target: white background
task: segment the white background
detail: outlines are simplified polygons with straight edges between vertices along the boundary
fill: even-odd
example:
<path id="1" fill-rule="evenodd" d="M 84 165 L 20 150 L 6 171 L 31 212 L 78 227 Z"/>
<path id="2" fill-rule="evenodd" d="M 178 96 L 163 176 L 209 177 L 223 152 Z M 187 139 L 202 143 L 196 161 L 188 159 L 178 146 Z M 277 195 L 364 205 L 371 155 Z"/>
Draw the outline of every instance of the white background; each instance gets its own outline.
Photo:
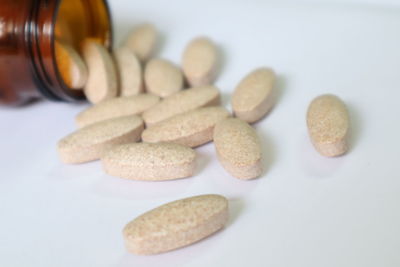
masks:
<path id="1" fill-rule="evenodd" d="M 76 166 L 67 166 L 59 162 L 55 146 L 59 139 L 75 129 L 74 116 L 86 106 L 43 102 L 21 108 L 1 108 L 0 116 L 0 265 L 5 267 L 24 266 L 56 267 L 86 266 L 201 266 L 348 267 L 400 267 L 400 166 L 399 159 L 400 142 L 400 6 L 396 0 L 321 1 L 317 2 L 248 0 L 244 1 L 220 0 L 163 1 L 149 0 L 143 1 L 111 0 L 117 41 L 134 25 L 147 21 L 156 24 L 163 36 L 159 55 L 179 63 L 183 48 L 192 37 L 207 34 L 220 45 L 223 58 L 221 73 L 216 84 L 223 92 L 224 104 L 229 108 L 229 95 L 241 78 L 256 67 L 272 66 L 280 76 L 277 86 L 280 97 L 275 108 L 267 118 L 256 126 L 263 143 L 266 173 L 258 180 L 246 182 L 230 177 L 218 163 L 211 143 L 199 149 L 199 167 L 195 177 L 178 181 L 155 183 L 128 181 L 104 175 L 98 162 Z M 162 255 L 142 257 L 129 254 L 124 248 L 121 231 L 125 224 L 145 211 L 172 200 L 205 193 L 218 193 L 230 198 L 231 220 L 223 231 L 192 246 Z M 337 93 L 348 105 L 352 121 L 351 151 L 345 157 L 326 159 L 317 154 L 308 140 L 305 118 L 307 106 L 314 97 L 324 93 Z"/>

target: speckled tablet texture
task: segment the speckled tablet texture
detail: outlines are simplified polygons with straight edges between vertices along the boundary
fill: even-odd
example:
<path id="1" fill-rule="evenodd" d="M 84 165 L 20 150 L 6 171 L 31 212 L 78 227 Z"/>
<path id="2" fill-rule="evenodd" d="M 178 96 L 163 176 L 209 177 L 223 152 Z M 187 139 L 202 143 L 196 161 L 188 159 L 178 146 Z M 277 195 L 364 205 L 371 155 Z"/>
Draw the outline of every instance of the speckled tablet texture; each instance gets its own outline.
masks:
<path id="1" fill-rule="evenodd" d="M 180 114 L 203 107 L 211 106 L 215 106 L 220 104 L 220 94 L 217 88 L 213 86 L 205 86 L 181 91 L 164 99 L 164 100 L 150 109 L 143 113 L 143 118 L 145 122 L 148 127 L 179 114 Z"/>
<path id="2" fill-rule="evenodd" d="M 97 42 L 90 40 L 86 40 L 83 46 L 83 56 L 89 72 L 88 80 L 84 88 L 84 92 L 88 100 L 92 103 L 97 103 L 117 96 L 118 92 L 118 82 L 117 71 L 113 60 L 110 54 L 106 48 Z"/>
<path id="3" fill-rule="evenodd" d="M 146 89 L 148 92 L 163 98 L 167 97 L 182 90 L 184 86 L 184 81 L 183 74 L 179 67 L 167 60 L 161 59 L 151 59 L 147 64 L 145 70 L 145 79 Z"/>
<path id="4" fill-rule="evenodd" d="M 149 144 L 147 143 L 138 143 L 136 144 L 128 144 L 115 147 L 104 154 L 102 158 L 103 168 L 107 174 L 122 178 L 135 180 L 158 181 L 171 180 L 189 177 L 194 174 L 196 163 L 196 154 L 194 150 L 188 147 L 176 144 L 168 143 Z"/>
<path id="5" fill-rule="evenodd" d="M 158 33 L 154 25 L 146 23 L 138 26 L 134 28 L 124 43 L 123 46 L 130 48 L 142 62 L 149 60 L 153 55 L 155 51 L 157 45 L 158 37 Z"/>
<path id="6" fill-rule="evenodd" d="M 218 56 L 217 49 L 215 45 L 209 38 L 204 37 L 200 37 L 191 41 L 186 48 L 184 52 L 182 62 L 183 70 L 188 81 L 191 86 L 194 87 L 209 85 L 213 83 L 216 77 L 216 71 L 218 64 Z"/>
<path id="7" fill-rule="evenodd" d="M 348 111 L 344 103 L 341 99 L 334 95 L 327 94 L 320 96 L 313 100 L 309 107 L 307 114 L 307 122 L 310 138 L 316 149 L 321 155 L 329 157 L 334 157 L 342 155 L 346 153 L 348 149 L 347 141 L 349 132 L 350 123 Z"/>
<path id="8" fill-rule="evenodd" d="M 58 146 L 58 151 L 61 159 L 64 163 L 75 164 L 87 162 L 99 159 L 104 152 L 116 145 L 139 141 L 144 127 L 143 120 L 137 116 L 129 116 L 108 120 L 93 124 L 78 130 L 59 141 Z"/>
<path id="9" fill-rule="evenodd" d="M 255 130 L 248 123 L 236 118 L 229 118 L 218 123 L 215 128 L 214 133 L 214 142 L 219 160 L 223 167 L 233 176 L 237 178 L 246 180 L 259 177 L 262 173 L 262 150 L 259 138 Z"/>
<path id="10" fill-rule="evenodd" d="M 123 97 L 136 95 L 142 93 L 144 90 L 144 85 L 143 72 L 141 64 L 139 60 L 132 50 L 126 47 L 119 47 L 114 53 L 115 62 L 117 67 L 118 73 L 120 90 L 119 95 Z"/>
<path id="11" fill-rule="evenodd" d="M 252 123 L 257 121 L 264 117 L 271 109 L 274 103 L 274 95 L 275 73 L 270 68 L 261 68 L 254 71 L 245 77 L 236 88 L 232 98 L 232 105 L 235 116 L 247 122 Z"/>
<path id="12" fill-rule="evenodd" d="M 159 103 L 160 99 L 159 97 L 149 94 L 140 94 L 135 96 L 114 98 L 102 102 L 92 106 L 85 110 L 79 113 L 76 117 L 76 122 L 77 126 L 81 128 L 94 123 L 109 119 L 133 115 L 139 115 L 150 108 Z"/>
<path id="13" fill-rule="evenodd" d="M 228 208 L 229 204 L 225 197 L 218 195 L 202 195 L 172 202 L 152 210 L 140 216 L 125 226 L 123 231 L 126 247 L 132 253 L 140 255 L 148 255 L 162 253 L 186 246 L 196 242 L 216 232 L 225 226 L 228 220 L 229 214 Z"/>
<path id="14" fill-rule="evenodd" d="M 207 107 L 177 115 L 169 119 L 163 121 L 145 130 L 142 134 L 142 141 L 151 143 L 164 142 L 171 142 L 193 147 L 200 146 L 213 140 L 213 134 L 215 125 L 220 121 L 230 117 L 230 113 L 225 108 L 219 107 Z"/>

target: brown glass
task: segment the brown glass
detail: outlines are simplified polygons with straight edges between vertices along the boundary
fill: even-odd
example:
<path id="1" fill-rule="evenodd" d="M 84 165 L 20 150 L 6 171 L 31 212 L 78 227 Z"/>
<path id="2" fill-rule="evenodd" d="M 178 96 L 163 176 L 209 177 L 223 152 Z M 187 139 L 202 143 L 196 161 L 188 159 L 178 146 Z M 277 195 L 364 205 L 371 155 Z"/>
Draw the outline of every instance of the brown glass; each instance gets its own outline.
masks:
<path id="1" fill-rule="evenodd" d="M 0 0 L 0 104 L 13 105 L 24 103 L 34 98 L 44 97 L 57 101 L 77 101 L 84 98 L 82 91 L 78 90 L 72 90 L 65 85 L 57 68 L 54 45 L 55 36 L 64 39 L 69 42 L 79 50 L 82 41 L 88 38 L 96 40 L 111 50 L 112 36 L 112 29 L 110 13 L 106 0 Z M 59 26 L 60 22 L 68 24 L 67 30 Z"/>

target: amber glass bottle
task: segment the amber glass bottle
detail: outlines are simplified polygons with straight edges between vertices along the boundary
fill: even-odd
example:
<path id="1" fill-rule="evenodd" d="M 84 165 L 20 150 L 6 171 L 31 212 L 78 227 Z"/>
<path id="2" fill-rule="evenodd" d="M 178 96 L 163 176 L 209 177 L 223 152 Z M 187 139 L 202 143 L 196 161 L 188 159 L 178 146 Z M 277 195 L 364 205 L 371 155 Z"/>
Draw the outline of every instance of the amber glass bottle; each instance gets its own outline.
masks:
<path id="1" fill-rule="evenodd" d="M 34 98 L 44 97 L 56 101 L 76 101 L 84 98 L 82 91 L 68 88 L 59 74 L 55 56 L 54 41 L 56 37 L 67 41 L 79 51 L 82 41 L 88 38 L 96 40 L 111 49 L 112 37 L 112 29 L 110 13 L 106 0 L 0 0 L 0 104 L 17 105 L 28 101 Z"/>

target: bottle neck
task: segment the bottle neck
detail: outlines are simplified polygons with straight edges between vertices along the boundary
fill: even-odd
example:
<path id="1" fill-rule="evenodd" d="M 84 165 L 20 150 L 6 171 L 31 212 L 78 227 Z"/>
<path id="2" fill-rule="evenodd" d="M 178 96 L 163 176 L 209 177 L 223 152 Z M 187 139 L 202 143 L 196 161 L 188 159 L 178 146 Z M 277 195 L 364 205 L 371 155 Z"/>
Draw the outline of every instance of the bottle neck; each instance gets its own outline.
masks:
<path id="1" fill-rule="evenodd" d="M 83 94 L 81 91 L 71 90 L 64 84 L 58 72 L 54 49 L 55 28 L 59 7 L 62 1 L 60 0 L 37 0 L 31 10 L 30 18 L 27 22 L 26 29 L 26 40 L 28 40 L 28 49 L 32 65 L 32 75 L 38 89 L 43 96 L 54 101 L 75 101 L 83 98 Z"/>
<path id="2" fill-rule="evenodd" d="M 112 37 L 112 28 L 110 15 L 106 0 L 1 0 L 2 5 L 0 9 L 0 104 L 15 105 L 26 102 L 32 98 L 45 97 L 52 100 L 73 101 L 84 99 L 83 92 L 79 90 L 72 90 L 65 85 L 63 79 L 59 73 L 55 53 L 55 38 L 57 30 L 57 22 L 60 17 L 66 22 L 70 30 L 69 36 L 72 44 L 79 50 L 79 44 L 88 38 L 94 39 L 111 49 Z"/>
<path id="3" fill-rule="evenodd" d="M 17 105 L 25 102 L 30 99 L 40 96 L 32 79 L 30 62 L 30 57 L 27 52 L 26 38 L 25 34 L 28 30 L 26 26 L 30 16 L 33 0 L 3 0 L 0 10 L 0 104 L 13 105 Z"/>

